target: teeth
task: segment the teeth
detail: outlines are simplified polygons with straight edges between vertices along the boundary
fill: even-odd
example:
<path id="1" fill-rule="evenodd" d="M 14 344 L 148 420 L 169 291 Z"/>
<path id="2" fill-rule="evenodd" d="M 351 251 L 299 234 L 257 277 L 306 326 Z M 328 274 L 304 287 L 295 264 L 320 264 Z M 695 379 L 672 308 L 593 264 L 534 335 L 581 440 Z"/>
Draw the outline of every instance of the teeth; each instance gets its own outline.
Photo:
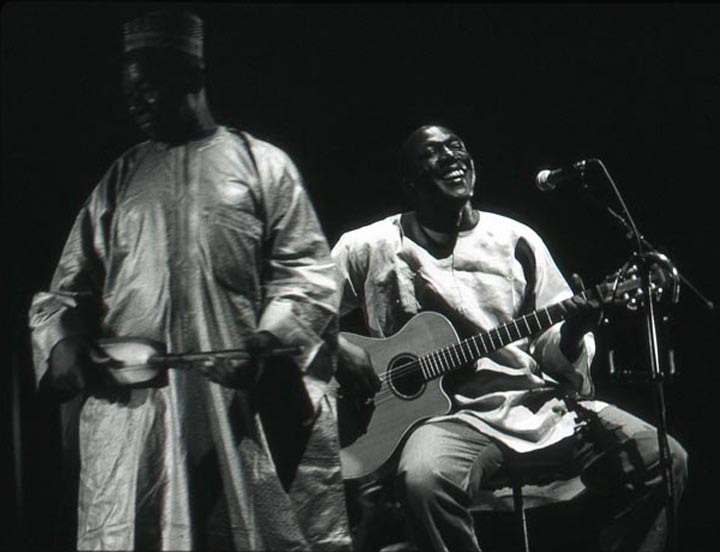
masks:
<path id="1" fill-rule="evenodd" d="M 451 179 L 461 177 L 464 175 L 464 171 L 460 170 L 455 170 L 445 175 L 444 178 L 449 179 Z"/>

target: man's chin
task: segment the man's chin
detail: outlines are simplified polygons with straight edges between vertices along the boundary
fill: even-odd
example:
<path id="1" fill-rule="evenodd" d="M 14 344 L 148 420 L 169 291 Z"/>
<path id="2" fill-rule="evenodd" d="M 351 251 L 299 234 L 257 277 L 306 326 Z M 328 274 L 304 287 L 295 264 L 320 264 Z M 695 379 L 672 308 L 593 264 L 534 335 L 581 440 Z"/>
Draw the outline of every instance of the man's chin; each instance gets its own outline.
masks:
<path id="1" fill-rule="evenodd" d="M 167 141 L 172 133 L 170 131 L 167 127 L 167 125 L 160 125 L 156 120 L 148 119 L 150 120 L 138 121 L 137 126 L 141 133 L 151 140 L 160 141 Z"/>
<path id="2" fill-rule="evenodd" d="M 153 124 L 148 122 L 143 123 L 137 123 L 137 127 L 140 132 L 146 137 L 152 140 L 157 140 L 157 130 Z"/>
<path id="3" fill-rule="evenodd" d="M 146 138 L 152 141 L 159 142 L 171 142 L 173 141 L 167 133 L 160 132 L 154 127 L 145 127 L 141 126 L 139 130 Z"/>
<path id="4" fill-rule="evenodd" d="M 472 196 L 464 194 L 460 195 L 454 194 L 441 194 L 435 198 L 435 205 L 443 209 L 460 210 L 470 201 Z"/>
<path id="5" fill-rule="evenodd" d="M 445 200 L 455 202 L 459 202 L 463 203 L 470 200 L 472 197 L 472 190 L 468 190 L 466 187 L 462 186 L 463 187 L 451 188 L 446 188 L 441 191 L 441 195 Z"/>
<path id="6" fill-rule="evenodd" d="M 457 179 L 453 181 L 435 181 L 435 187 L 438 193 L 444 196 L 458 198 L 463 198 L 468 199 L 472 196 L 473 186 L 465 179 Z"/>

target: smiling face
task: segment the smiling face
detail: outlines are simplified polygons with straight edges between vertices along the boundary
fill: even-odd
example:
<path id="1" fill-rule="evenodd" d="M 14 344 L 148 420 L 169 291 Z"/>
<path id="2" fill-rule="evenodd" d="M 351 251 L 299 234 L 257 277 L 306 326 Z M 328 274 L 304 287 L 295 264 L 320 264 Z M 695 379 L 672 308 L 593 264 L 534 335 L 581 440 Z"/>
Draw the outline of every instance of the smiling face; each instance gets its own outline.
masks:
<path id="1" fill-rule="evenodd" d="M 471 199 L 474 190 L 475 176 L 473 161 L 464 144 L 457 135 L 448 129 L 437 126 L 421 127 L 412 134 L 403 147 L 402 151 L 405 179 L 416 195 L 418 200 L 430 204 L 437 202 L 446 205 L 460 206 L 465 204 Z"/>

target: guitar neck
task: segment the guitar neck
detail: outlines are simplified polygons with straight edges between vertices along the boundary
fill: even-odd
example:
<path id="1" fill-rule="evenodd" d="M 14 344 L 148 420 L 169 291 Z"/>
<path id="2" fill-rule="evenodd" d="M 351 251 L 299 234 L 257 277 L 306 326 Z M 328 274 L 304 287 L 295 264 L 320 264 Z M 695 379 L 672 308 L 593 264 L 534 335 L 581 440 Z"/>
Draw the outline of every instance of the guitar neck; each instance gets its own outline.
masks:
<path id="1" fill-rule="evenodd" d="M 437 378 L 477 360 L 509 344 L 542 331 L 563 320 L 567 317 L 566 311 L 559 302 L 515 319 L 486 332 L 477 334 L 462 340 L 458 343 L 432 352 L 417 359 L 424 379 L 428 381 Z M 584 290 L 575 296 L 589 299 L 602 296 L 603 292 L 599 285 L 594 289 Z"/>

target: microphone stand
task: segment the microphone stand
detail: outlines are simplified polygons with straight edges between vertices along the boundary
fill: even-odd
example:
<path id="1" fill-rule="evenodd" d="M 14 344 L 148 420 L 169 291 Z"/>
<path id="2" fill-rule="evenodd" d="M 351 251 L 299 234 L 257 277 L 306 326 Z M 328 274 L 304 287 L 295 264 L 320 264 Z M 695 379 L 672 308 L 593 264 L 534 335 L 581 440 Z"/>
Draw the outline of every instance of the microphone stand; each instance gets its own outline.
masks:
<path id="1" fill-rule="evenodd" d="M 625 228 L 627 237 L 634 241 L 635 250 L 633 254 L 639 265 L 642 293 L 645 298 L 643 303 L 644 324 L 648 348 L 648 360 L 650 368 L 650 376 L 649 381 L 654 390 L 657 419 L 657 436 L 662 477 L 664 482 L 669 550 L 677 550 L 677 533 L 675 503 L 675 484 L 672 472 L 672 457 L 670 453 L 668 438 L 666 405 L 664 389 L 664 374 L 660 365 L 660 361 L 656 315 L 653 300 L 654 285 L 651 281 L 651 270 L 653 265 L 659 264 L 670 273 L 673 283 L 673 303 L 678 302 L 681 279 L 702 300 L 707 308 L 714 309 L 713 303 L 706 298 L 685 278 L 677 270 L 668 257 L 658 252 L 640 233 L 615 183 L 603 163 L 600 159 L 589 159 L 582 164 L 581 176 L 584 180 L 584 170 L 589 163 L 597 164 L 602 170 L 620 204 L 625 217 L 614 211 L 610 206 L 606 206 L 608 212 Z"/>

